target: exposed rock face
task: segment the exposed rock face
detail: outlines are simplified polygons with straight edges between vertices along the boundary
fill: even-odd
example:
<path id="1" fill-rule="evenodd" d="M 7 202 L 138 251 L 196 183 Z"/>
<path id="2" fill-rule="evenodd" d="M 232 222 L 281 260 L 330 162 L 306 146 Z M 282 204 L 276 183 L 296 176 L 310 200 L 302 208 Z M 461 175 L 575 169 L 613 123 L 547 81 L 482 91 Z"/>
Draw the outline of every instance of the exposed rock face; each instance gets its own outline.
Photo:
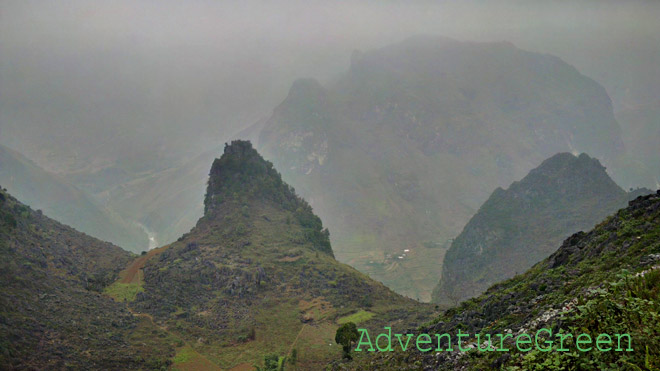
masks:
<path id="1" fill-rule="evenodd" d="M 453 243 L 445 257 L 441 281 L 434 292 L 434 301 L 445 304 L 453 304 L 478 295 L 494 284 L 523 272 L 555 251 L 563 239 L 580 230 L 588 230 L 607 215 L 624 206 L 631 197 L 612 181 L 599 161 L 584 154 L 576 157 L 568 153 L 560 153 L 545 161 L 519 182 L 515 182 L 506 190 L 498 188 L 473 217 Z M 636 190 L 635 195 L 645 191 Z"/>

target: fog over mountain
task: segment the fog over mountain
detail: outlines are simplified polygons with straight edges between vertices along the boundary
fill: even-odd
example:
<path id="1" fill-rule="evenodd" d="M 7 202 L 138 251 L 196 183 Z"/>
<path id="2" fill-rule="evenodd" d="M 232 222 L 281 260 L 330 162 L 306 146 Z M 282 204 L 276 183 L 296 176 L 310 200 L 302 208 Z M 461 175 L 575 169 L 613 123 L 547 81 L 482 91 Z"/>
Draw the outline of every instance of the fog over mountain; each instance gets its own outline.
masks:
<path id="1" fill-rule="evenodd" d="M 561 151 L 589 152 L 603 159 L 607 166 L 617 163 L 623 147 L 620 128 L 616 122 L 609 99 L 603 87 L 554 56 L 527 52 L 507 43 L 462 42 L 442 37 L 418 36 L 382 48 L 354 53 L 350 67 L 343 77 L 326 87 L 311 78 L 295 81 L 286 99 L 276 108 L 259 133 L 258 145 L 282 172 L 284 179 L 294 185 L 311 204 L 333 233 L 336 256 L 398 291 L 415 298 L 428 300 L 436 280 L 445 249 L 494 188 L 506 186 L 526 173 L 539 162 Z"/>
<path id="2" fill-rule="evenodd" d="M 660 369 L 660 130 L 660 0 L 345 0 L 104 0 L 0 0 L 0 369 L 207 370 L 285 370 Z M 602 350 L 602 335 L 620 343 L 615 351 Z M 438 345 L 424 351 L 425 335 Z M 383 336 L 389 338 L 389 350 L 381 348 Z M 624 337 L 629 348 L 618 350 Z"/>
<path id="3" fill-rule="evenodd" d="M 45 171 L 23 156 L 16 152 L 0 145 L 0 184 L 37 209 L 41 210 L 47 215 L 57 215 L 60 221 L 76 228 L 83 232 L 103 240 L 115 243 L 130 251 L 141 251 L 148 242 L 148 236 L 139 226 L 128 223 L 119 216 L 98 205 L 90 196 L 61 178 Z"/>
<path id="4" fill-rule="evenodd" d="M 353 50 L 371 49 L 396 42 L 414 34 L 439 34 L 461 40 L 490 41 L 509 41 L 526 50 L 556 54 L 605 86 L 614 101 L 615 111 L 639 104 L 657 103 L 660 83 L 657 15 L 660 5 L 654 2 L 583 1 L 570 4 L 556 0 L 532 5 L 522 1 L 471 2 L 399 2 L 361 1 L 340 3 L 316 1 L 233 2 L 213 1 L 141 1 L 44 3 L 36 1 L 3 1 L 1 6 L 0 43 L 0 142 L 21 152 L 48 170 L 75 175 L 109 169 L 128 177 L 141 172 L 164 168 L 200 153 L 266 115 L 285 97 L 292 80 L 301 77 L 330 78 L 343 71 Z"/>
<path id="5" fill-rule="evenodd" d="M 429 1 L 368 1 L 336 2 L 312 1 L 233 2 L 223 1 L 135 1 L 46 3 L 37 1 L 1 1 L 0 12 L 0 143 L 22 154 L 42 168 L 64 178 L 111 211 L 157 232 L 156 241 L 162 245 L 191 227 L 201 213 L 207 159 L 219 154 L 217 144 L 235 138 L 237 133 L 270 115 L 286 97 L 294 80 L 311 76 L 325 86 L 345 71 L 355 50 L 366 51 L 397 43 L 416 34 L 441 35 L 462 41 L 509 42 L 522 50 L 555 55 L 605 87 L 620 125 L 624 129 L 621 156 L 607 171 L 624 188 L 640 186 L 655 187 L 660 181 L 660 169 L 649 162 L 659 143 L 657 113 L 660 84 L 660 27 L 657 22 L 660 4 L 652 1 L 550 1 L 533 3 L 522 1 L 471 2 Z M 178 210 L 177 215 L 168 215 L 160 210 Z M 472 203 L 478 206 L 484 199 L 474 199 Z"/>

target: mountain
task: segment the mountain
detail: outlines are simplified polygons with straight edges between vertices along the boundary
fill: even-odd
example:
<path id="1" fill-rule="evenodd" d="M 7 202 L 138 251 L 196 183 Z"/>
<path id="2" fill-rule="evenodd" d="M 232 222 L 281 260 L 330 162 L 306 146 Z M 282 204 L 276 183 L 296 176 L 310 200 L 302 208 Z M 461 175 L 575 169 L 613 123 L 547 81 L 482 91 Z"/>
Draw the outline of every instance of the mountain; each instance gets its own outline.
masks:
<path id="1" fill-rule="evenodd" d="M 148 245 L 147 235 L 137 225 L 133 225 L 100 205 L 84 192 L 63 179 L 42 169 L 19 153 L 4 146 L 0 145 L 0 183 L 21 200 L 35 209 L 41 209 L 47 215 L 51 216 L 64 223 L 100 239 L 112 242 L 132 251 L 141 251 L 146 249 Z"/>
<path id="2" fill-rule="evenodd" d="M 131 260 L 133 255 L 116 246 L 100 241 L 50 219 L 40 211 L 34 211 L 14 198 L 5 190 L 0 189 L 0 299 L 0 369 L 96 369 L 120 370 L 129 369 L 157 369 L 167 366 L 175 350 L 163 340 L 168 336 L 146 319 L 135 317 L 124 306 L 101 294 L 102 290 L 117 277 L 119 270 Z"/>
<path id="3" fill-rule="evenodd" d="M 295 194 L 269 162 L 265 161 L 248 141 L 234 141 L 225 147 L 223 155 L 212 163 L 204 205 L 204 215 L 192 230 L 170 245 L 153 250 L 130 263 L 106 292 L 121 300 L 125 299 L 131 311 L 149 316 L 173 336 L 182 340 L 174 360 L 174 367 L 192 367 L 197 362 L 224 369 L 261 365 L 266 355 L 295 356 L 301 369 L 314 369 L 335 358 L 341 358 L 341 348 L 333 341 L 338 324 L 350 321 L 374 328 L 390 322 L 396 327 L 407 328 L 429 318 L 432 308 L 400 296 L 354 269 L 335 260 L 328 233 L 307 202 Z"/>
<path id="4" fill-rule="evenodd" d="M 333 244 L 337 257 L 404 294 L 428 301 L 440 271 L 438 267 L 449 244 L 492 191 L 522 177 L 538 163 L 558 152 L 588 152 L 608 163 L 616 160 L 623 147 L 620 129 L 614 117 L 610 100 L 603 87 L 557 57 L 524 51 L 506 42 L 490 43 L 462 42 L 439 37 L 417 36 L 395 44 L 367 52 L 354 52 L 349 69 L 343 76 L 325 86 L 313 79 L 302 79 L 294 82 L 286 98 L 266 121 L 259 133 L 257 147 L 281 170 L 285 180 L 296 187 L 333 231 Z"/>
<path id="5" fill-rule="evenodd" d="M 452 334 L 453 351 L 433 351 L 424 353 L 412 350 L 373 355 L 350 363 L 336 363 L 333 369 L 388 370 L 417 370 L 421 369 L 452 370 L 508 369 L 517 370 L 655 369 L 660 367 L 660 320 L 657 314 L 660 307 L 660 191 L 632 200 L 628 206 L 605 219 L 589 232 L 579 232 L 566 239 L 554 253 L 524 273 L 491 287 L 483 294 L 447 311 L 430 323 L 421 327 L 414 333 L 428 333 L 434 338 L 433 347 L 437 346 L 436 334 Z M 552 348 L 547 352 L 534 348 L 525 352 L 530 347 L 523 343 L 518 347 L 515 343 L 521 334 L 530 334 L 533 340 L 540 329 L 539 345 Z M 459 352 L 456 337 L 459 331 L 470 334 L 462 339 L 462 347 L 467 352 Z M 493 347 L 509 351 L 487 351 L 489 334 Z M 603 337 L 600 344 L 595 343 L 601 334 L 607 334 L 612 341 L 608 344 L 607 337 Z M 444 337 L 440 349 L 446 349 L 448 345 Z M 564 336 L 563 348 L 558 337 L 559 332 Z M 581 345 L 577 344 L 577 334 L 588 334 L 580 337 Z M 483 343 L 477 343 L 475 334 L 479 334 Z M 500 335 L 508 336 L 502 344 Z"/>
<path id="6" fill-rule="evenodd" d="M 577 231 L 589 229 L 606 216 L 624 206 L 631 196 L 614 183 L 598 160 L 583 153 L 577 157 L 569 153 L 560 153 L 546 160 L 521 180 L 513 183 L 506 191 L 498 187 L 471 219 L 446 253 L 440 282 L 434 291 L 433 298 L 434 302 L 451 305 L 478 295 L 495 283 L 505 280 L 525 271 L 554 252 L 564 239 Z"/>

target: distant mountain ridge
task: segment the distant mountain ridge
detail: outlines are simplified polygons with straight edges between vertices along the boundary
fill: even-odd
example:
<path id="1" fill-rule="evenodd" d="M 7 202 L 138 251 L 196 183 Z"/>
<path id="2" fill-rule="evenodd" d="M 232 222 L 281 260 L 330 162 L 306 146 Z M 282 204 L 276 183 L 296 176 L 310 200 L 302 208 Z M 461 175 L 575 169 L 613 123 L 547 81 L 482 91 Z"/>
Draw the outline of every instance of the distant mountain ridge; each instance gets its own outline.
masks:
<path id="1" fill-rule="evenodd" d="M 137 252 L 148 249 L 148 236 L 136 225 L 131 225 L 96 202 L 87 194 L 61 178 L 42 169 L 19 153 L 8 148 L 0 145 L 0 184 L 8 188 L 11 193 L 35 209 L 42 209 L 44 213 L 95 237 L 104 240 L 112 242 L 128 250 Z"/>
<path id="2" fill-rule="evenodd" d="M 99 197 L 108 200 L 108 207 L 120 214 L 123 218 L 136 221 L 142 224 L 151 231 L 158 246 L 173 242 L 183 234 L 189 231 L 203 214 L 204 210 L 203 202 L 208 176 L 209 165 L 222 151 L 222 147 L 207 151 L 183 164 L 152 173 L 124 184 L 112 187 L 102 192 Z"/>
<path id="3" fill-rule="evenodd" d="M 253 127 L 259 131 L 257 147 L 281 169 L 284 179 L 295 187 L 311 204 L 333 232 L 333 244 L 337 257 L 404 294 L 428 300 L 438 275 L 437 262 L 442 261 L 448 239 L 456 236 L 492 190 L 521 178 L 538 163 L 558 152 L 588 152 L 608 163 L 615 160 L 622 148 L 621 131 L 613 115 L 611 102 L 603 87 L 557 57 L 524 51 L 508 43 L 463 42 L 440 37 L 418 36 L 376 50 L 354 53 L 346 73 L 336 81 L 323 85 L 313 79 L 302 79 L 293 83 L 288 95 L 268 119 Z"/>
<path id="4" fill-rule="evenodd" d="M 433 301 L 445 304 L 453 304 L 478 295 L 492 285 L 527 270 L 533 265 L 553 253 L 563 239 L 580 230 L 587 230 L 608 215 L 627 204 L 628 200 L 651 190 L 638 190 L 629 195 L 612 180 L 598 160 L 583 153 L 577 157 L 569 153 L 560 153 L 546 160 L 521 180 L 514 183 L 507 189 L 498 188 L 471 219 L 460 234 L 453 242 L 445 257 L 441 281 L 433 292 Z"/>

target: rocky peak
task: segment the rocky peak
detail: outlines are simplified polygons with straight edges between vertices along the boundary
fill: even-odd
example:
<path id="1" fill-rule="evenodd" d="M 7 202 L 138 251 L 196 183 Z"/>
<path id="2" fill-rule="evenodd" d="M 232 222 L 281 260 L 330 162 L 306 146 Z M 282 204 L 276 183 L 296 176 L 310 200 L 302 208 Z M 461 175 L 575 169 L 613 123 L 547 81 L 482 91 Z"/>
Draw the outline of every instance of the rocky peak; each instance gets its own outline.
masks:
<path id="1" fill-rule="evenodd" d="M 314 243 L 315 248 L 328 254 L 333 255 L 328 236 L 328 231 L 323 229 L 321 220 L 315 215 L 307 202 L 295 194 L 295 190 L 283 181 L 280 174 L 274 169 L 272 163 L 264 159 L 253 147 L 250 141 L 236 140 L 225 146 L 223 155 L 214 161 L 210 173 L 205 201 L 205 216 L 201 219 L 205 221 L 222 220 L 217 216 L 235 213 L 252 216 L 257 214 L 246 212 L 251 209 L 258 209 L 268 205 L 280 212 L 288 213 L 292 221 L 300 224 Z"/>
<path id="2" fill-rule="evenodd" d="M 519 182 L 514 182 L 510 188 L 511 194 L 516 194 L 522 191 L 526 194 L 535 193 L 556 196 L 561 195 L 567 202 L 573 197 L 583 197 L 587 194 L 615 198 L 622 197 L 625 193 L 608 175 L 605 168 L 598 159 L 591 157 L 584 153 L 577 156 L 567 153 L 559 153 L 546 160 L 538 167 L 534 169 L 524 178 Z"/>
<path id="3" fill-rule="evenodd" d="M 275 201 L 285 201 L 296 199 L 293 189 L 283 182 L 279 173 L 274 169 L 272 164 L 264 159 L 253 147 L 250 141 L 236 140 L 225 146 L 223 155 L 214 161 L 210 172 L 205 202 L 205 215 L 211 213 L 218 205 L 231 200 L 244 201 L 255 198 L 268 199 Z"/>
<path id="4" fill-rule="evenodd" d="M 280 106 L 279 108 L 290 107 L 294 107 L 302 109 L 320 110 L 325 104 L 327 93 L 324 87 L 316 79 L 310 78 L 302 78 L 293 82 L 286 98 Z M 279 111 L 277 108 L 275 112 Z"/>
<path id="5" fill-rule="evenodd" d="M 310 78 L 301 78 L 294 81 L 289 91 L 288 98 L 293 99 L 298 99 L 306 97 L 310 94 L 317 95 L 323 94 L 324 90 L 323 86 L 316 79 Z"/>
<path id="6" fill-rule="evenodd" d="M 606 170 L 599 160 L 591 157 L 585 153 L 576 156 L 570 153 L 565 152 L 563 153 L 559 153 L 545 160 L 541 165 L 530 172 L 530 174 L 545 174 L 552 175 L 559 174 L 567 170 L 587 170 L 604 175 Z"/>
<path id="7" fill-rule="evenodd" d="M 611 179 L 600 162 L 584 153 L 578 156 L 568 153 L 559 153 L 547 159 L 520 181 L 516 181 L 506 190 L 498 188 L 481 207 L 454 241 L 445 256 L 440 284 L 434 292 L 434 300 L 448 304 L 478 295 L 491 285 L 525 271 L 554 252 L 565 238 L 581 230 L 587 230 L 608 215 L 625 206 L 630 196 Z"/>

